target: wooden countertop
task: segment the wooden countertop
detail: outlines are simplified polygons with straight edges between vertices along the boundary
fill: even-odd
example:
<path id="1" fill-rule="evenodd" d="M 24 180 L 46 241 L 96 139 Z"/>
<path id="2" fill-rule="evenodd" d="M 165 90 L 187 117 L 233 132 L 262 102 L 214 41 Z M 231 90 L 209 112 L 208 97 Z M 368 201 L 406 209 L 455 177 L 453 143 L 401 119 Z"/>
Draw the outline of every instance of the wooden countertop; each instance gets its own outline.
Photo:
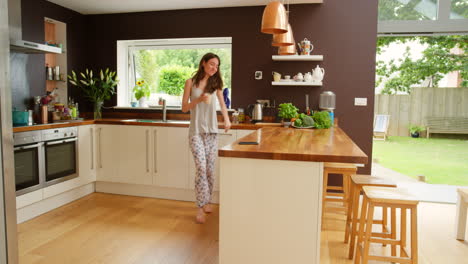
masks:
<path id="1" fill-rule="evenodd" d="M 349 138 L 343 130 L 338 127 L 334 127 L 329 129 L 301 129 L 277 127 L 263 127 L 255 132 L 240 139 L 235 142 L 220 149 L 219 154 L 220 157 L 228 157 L 281 160 L 307 161 L 324 162 L 339 162 L 346 163 L 367 164 L 368 160 L 368 156 Z M 255 141 L 260 143 L 257 145 L 239 145 L 238 141 Z"/>
<path id="2" fill-rule="evenodd" d="M 20 132 L 40 130 L 56 128 L 68 127 L 86 125 L 99 124 L 122 125 L 152 126 L 180 127 L 186 127 L 190 126 L 186 123 L 155 123 L 147 122 L 125 121 L 123 120 L 130 120 L 127 118 L 124 119 L 120 118 L 105 118 L 101 119 L 95 120 L 71 121 L 63 120 L 63 122 L 59 123 L 41 124 L 32 126 L 14 127 L 12 132 Z M 255 124 L 249 123 L 240 123 L 242 124 L 232 125 L 230 129 L 236 129 L 255 130 L 267 126 L 272 126 L 279 127 L 282 125 L 279 123 L 259 123 Z M 224 128 L 223 123 L 220 121 L 219 126 L 220 129 Z"/>

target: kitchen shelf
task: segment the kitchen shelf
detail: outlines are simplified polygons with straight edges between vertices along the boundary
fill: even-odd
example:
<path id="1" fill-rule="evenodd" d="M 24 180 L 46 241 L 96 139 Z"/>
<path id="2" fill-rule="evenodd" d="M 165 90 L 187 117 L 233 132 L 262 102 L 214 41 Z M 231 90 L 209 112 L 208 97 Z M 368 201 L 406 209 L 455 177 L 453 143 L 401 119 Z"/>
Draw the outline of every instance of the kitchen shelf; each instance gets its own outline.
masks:
<path id="1" fill-rule="evenodd" d="M 273 55 L 272 57 L 273 61 L 323 61 L 323 55 Z"/>
<path id="2" fill-rule="evenodd" d="M 289 82 L 272 82 L 272 85 L 275 86 L 322 86 L 322 82 L 299 82 L 291 81 Z"/>
<path id="3" fill-rule="evenodd" d="M 46 79 L 46 81 L 50 81 L 61 82 L 66 82 L 66 80 L 52 80 Z"/>

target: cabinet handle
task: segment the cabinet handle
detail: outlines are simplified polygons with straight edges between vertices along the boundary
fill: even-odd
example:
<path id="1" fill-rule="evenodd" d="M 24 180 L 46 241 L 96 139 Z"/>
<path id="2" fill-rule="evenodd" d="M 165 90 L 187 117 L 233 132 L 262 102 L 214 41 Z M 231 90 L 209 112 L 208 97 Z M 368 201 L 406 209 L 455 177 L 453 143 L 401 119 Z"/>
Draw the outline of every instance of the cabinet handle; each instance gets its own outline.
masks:
<path id="1" fill-rule="evenodd" d="M 91 147 L 91 170 L 95 169 L 94 168 L 94 130 L 91 126 L 90 130 L 91 132 L 91 139 L 90 143 Z"/>
<path id="2" fill-rule="evenodd" d="M 149 130 L 147 130 L 145 131 L 146 137 L 146 145 L 145 143 L 146 147 L 146 171 L 149 172 Z"/>
<path id="3" fill-rule="evenodd" d="M 157 173 L 158 172 L 157 167 L 157 131 L 155 128 L 154 133 L 154 173 Z"/>
<path id="4" fill-rule="evenodd" d="M 101 152 L 102 148 L 101 141 L 102 141 L 101 134 L 102 128 L 99 128 L 98 133 L 98 138 L 99 142 L 98 146 L 99 150 L 98 153 L 99 163 L 99 167 L 102 168 L 103 168 L 102 163 L 102 156 L 101 158 L 102 153 Z"/>

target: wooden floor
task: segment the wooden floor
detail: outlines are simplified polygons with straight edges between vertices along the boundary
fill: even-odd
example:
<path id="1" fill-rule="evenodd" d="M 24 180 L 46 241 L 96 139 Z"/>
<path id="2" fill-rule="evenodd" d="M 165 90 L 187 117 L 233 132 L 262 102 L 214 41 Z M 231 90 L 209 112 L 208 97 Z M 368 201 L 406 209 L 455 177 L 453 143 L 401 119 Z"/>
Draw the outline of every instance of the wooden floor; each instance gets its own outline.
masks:
<path id="1" fill-rule="evenodd" d="M 21 264 L 45 263 L 50 264 L 86 264 L 90 263 L 111 264 L 144 264 L 148 263 L 181 264 L 203 264 L 218 263 L 218 207 L 208 218 L 207 223 L 201 225 L 194 222 L 195 209 L 194 203 L 127 196 L 94 193 L 79 200 L 19 225 L 19 252 Z M 454 236 L 455 205 L 422 203 L 419 207 L 419 249 L 420 263 L 426 264 L 447 263 L 453 264 L 464 263 L 468 257 L 468 243 L 457 241 Z M 330 214 L 325 216 L 321 240 L 321 264 L 354 263 L 346 258 L 348 246 L 342 242 L 344 233 L 344 222 L 342 217 Z M 375 253 L 387 249 L 378 245 L 370 249 Z"/>

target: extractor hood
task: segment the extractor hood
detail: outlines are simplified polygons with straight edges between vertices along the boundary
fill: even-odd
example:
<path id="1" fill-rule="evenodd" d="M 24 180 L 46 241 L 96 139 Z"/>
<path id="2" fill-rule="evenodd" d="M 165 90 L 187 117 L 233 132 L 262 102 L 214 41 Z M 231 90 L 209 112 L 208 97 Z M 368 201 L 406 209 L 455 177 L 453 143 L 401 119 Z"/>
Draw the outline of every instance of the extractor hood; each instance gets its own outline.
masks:
<path id="1" fill-rule="evenodd" d="M 61 54 L 63 49 L 56 47 L 37 43 L 29 41 L 22 40 L 21 10 L 21 0 L 8 0 L 9 21 L 10 39 L 10 50 L 13 52 L 33 54 L 41 54 L 50 53 Z"/>

